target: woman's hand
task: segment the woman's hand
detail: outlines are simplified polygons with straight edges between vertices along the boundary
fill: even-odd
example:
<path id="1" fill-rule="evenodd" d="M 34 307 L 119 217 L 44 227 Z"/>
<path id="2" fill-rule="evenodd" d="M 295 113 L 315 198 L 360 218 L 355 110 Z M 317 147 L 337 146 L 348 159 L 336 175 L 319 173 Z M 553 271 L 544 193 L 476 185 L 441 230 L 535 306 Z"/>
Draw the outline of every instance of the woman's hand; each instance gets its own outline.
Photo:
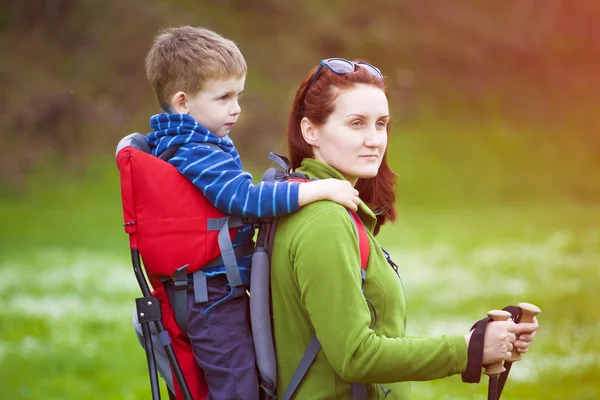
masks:
<path id="1" fill-rule="evenodd" d="M 503 361 L 510 357 L 516 337 L 512 331 L 514 331 L 516 326 L 512 320 L 506 321 L 492 321 L 487 325 L 484 337 L 483 353 L 483 357 L 482 361 L 483 365 L 491 364 Z M 471 331 L 464 336 L 468 347 L 473 331 Z"/>
<path id="2" fill-rule="evenodd" d="M 485 333 L 483 351 L 483 364 L 486 365 L 502 361 L 510 357 L 516 337 L 517 336 L 513 333 L 516 326 L 512 320 L 506 321 L 493 321 L 488 324 Z"/>
<path id="3" fill-rule="evenodd" d="M 532 323 L 523 323 L 515 324 L 511 319 L 507 321 L 493 321 L 488 324 L 484 337 L 483 356 L 483 364 L 485 365 L 503 361 L 510 358 L 513 347 L 520 353 L 527 352 L 535 336 L 538 325 L 537 319 L 535 317 Z M 464 336 L 468 346 L 472 333 L 472 331 Z"/>
<path id="4" fill-rule="evenodd" d="M 533 317 L 533 322 L 529 323 L 519 323 L 516 327 L 520 329 L 516 334 L 517 338 L 514 343 L 514 347 L 518 353 L 525 353 L 528 351 L 531 344 L 536 335 L 537 329 L 539 326 L 537 318 Z"/>

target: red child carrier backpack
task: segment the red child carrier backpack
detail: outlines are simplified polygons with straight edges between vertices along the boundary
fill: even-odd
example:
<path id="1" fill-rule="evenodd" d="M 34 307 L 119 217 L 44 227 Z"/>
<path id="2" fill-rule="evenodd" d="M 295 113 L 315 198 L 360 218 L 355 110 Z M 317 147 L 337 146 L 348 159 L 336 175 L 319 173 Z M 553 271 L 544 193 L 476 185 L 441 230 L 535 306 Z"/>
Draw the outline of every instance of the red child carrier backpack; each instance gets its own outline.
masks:
<path id="1" fill-rule="evenodd" d="M 120 173 L 125 232 L 129 234 L 130 246 L 135 273 L 145 298 L 136 299 L 138 318 L 144 332 L 144 343 L 149 365 L 153 398 L 160 398 L 149 323 L 153 321 L 159 333 L 160 344 L 165 347 L 174 377 L 175 395 L 177 399 L 204 400 L 209 392 L 202 372 L 196 362 L 187 335 L 178 324 L 176 316 L 169 303 L 163 284 L 163 278 L 175 278 L 178 271 L 187 285 L 187 274 L 195 272 L 221 255 L 219 239 L 230 242 L 238 229 L 227 229 L 227 216 L 210 204 L 198 189 L 173 166 L 151 154 L 145 136 L 135 133 L 124 137 L 117 147 L 116 162 Z M 140 255 L 146 274 L 154 290 L 151 294 L 141 270 Z M 209 227 L 207 221 L 216 221 L 213 227 Z"/>
<path id="2" fill-rule="evenodd" d="M 163 283 L 167 279 L 174 279 L 176 288 L 178 284 L 187 285 L 187 275 L 201 273 L 201 269 L 210 265 L 225 264 L 229 282 L 241 284 L 235 258 L 248 254 L 248 249 L 232 250 L 231 241 L 239 226 L 247 221 L 228 216 L 215 208 L 191 182 L 166 161 L 175 151 L 167 151 L 160 158 L 152 155 L 144 135 L 134 133 L 123 138 L 117 147 L 116 160 L 120 174 L 125 231 L 129 236 L 133 268 L 144 297 L 136 299 L 136 315 L 142 329 L 142 339 L 147 358 L 153 399 L 160 399 L 154 344 L 161 346 L 156 351 L 165 351 L 173 378 L 174 394 L 169 391 L 171 399 L 205 400 L 209 393 L 203 374 L 194 357 L 184 323 L 177 319 L 181 313 L 171 308 Z M 274 219 L 251 221 L 260 228 L 252 260 L 250 309 L 252 330 L 260 379 L 261 397 L 276 399 L 276 362 L 272 332 L 270 305 L 270 251 L 278 220 Z M 269 168 L 261 180 L 276 181 L 296 180 L 308 181 L 307 177 L 291 172 L 288 160 L 271 152 L 270 158 L 284 169 Z M 370 248 L 365 228 L 357 215 L 350 212 L 359 240 L 361 272 L 364 283 Z M 288 400 L 298 386 L 320 348 L 316 335 L 306 353 L 311 359 L 299 364 L 295 380 L 284 397 Z M 154 290 L 150 292 L 140 261 Z M 361 384 L 353 384 L 353 391 L 360 388 Z M 155 331 L 151 332 L 150 323 L 154 324 Z M 354 399 L 363 399 L 360 395 Z"/>
<path id="3" fill-rule="evenodd" d="M 116 161 L 120 172 L 125 231 L 130 235 L 130 248 L 139 250 L 147 273 L 153 287 L 160 284 L 155 280 L 161 276 L 173 276 L 174 271 L 187 264 L 187 274 L 193 273 L 221 255 L 219 244 L 219 234 L 222 227 L 217 221 L 224 223 L 228 216 L 213 206 L 196 187 L 173 166 L 151 154 L 144 135 L 132 134 L 122 139 L 117 150 Z M 229 240 L 234 236 L 237 230 L 230 225 Z"/>

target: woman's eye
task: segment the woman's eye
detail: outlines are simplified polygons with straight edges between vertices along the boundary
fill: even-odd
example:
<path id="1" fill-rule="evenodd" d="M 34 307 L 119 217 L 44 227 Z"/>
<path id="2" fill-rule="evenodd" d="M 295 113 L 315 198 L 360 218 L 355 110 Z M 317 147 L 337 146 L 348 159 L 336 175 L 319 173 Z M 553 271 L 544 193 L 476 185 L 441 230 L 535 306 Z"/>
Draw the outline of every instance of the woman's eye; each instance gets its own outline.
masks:
<path id="1" fill-rule="evenodd" d="M 361 127 L 363 125 L 362 121 L 358 120 L 356 120 L 351 123 L 351 126 L 356 127 Z"/>
<path id="2" fill-rule="evenodd" d="M 386 128 L 387 124 L 385 121 L 378 121 L 377 126 L 380 128 Z"/>

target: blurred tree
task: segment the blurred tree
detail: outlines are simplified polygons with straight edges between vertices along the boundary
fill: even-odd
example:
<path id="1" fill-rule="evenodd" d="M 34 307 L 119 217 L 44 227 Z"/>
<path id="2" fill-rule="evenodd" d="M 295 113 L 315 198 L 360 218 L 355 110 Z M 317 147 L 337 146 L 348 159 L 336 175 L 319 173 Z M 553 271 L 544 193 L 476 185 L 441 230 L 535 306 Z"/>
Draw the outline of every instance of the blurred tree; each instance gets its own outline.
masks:
<path id="1" fill-rule="evenodd" d="M 379 0 L 371 2 L 331 0 L 326 3 L 310 0 L 301 2 L 232 0 L 191 2 L 180 0 L 110 0 L 104 1 L 32 0 L 25 2 L 5 2 L 0 11 L 0 83 L 4 94 L 0 98 L 0 138 L 12 146 L 0 148 L 0 182 L 20 182 L 28 169 L 51 158 L 62 162 L 112 151 L 115 141 L 131 130 L 147 132 L 147 117 L 158 110 L 144 75 L 143 60 L 153 37 L 162 26 L 190 24 L 212 28 L 237 42 L 248 60 L 249 72 L 244 109 L 235 138 L 245 154 L 262 159 L 281 137 L 293 89 L 305 73 L 322 58 L 336 56 L 367 59 L 380 66 L 389 79 L 393 107 L 402 122 L 417 124 L 422 120 L 463 121 L 492 118 L 512 121 L 537 131 L 564 126 L 563 132 L 577 135 L 598 150 L 598 124 L 595 108 L 600 96 L 600 81 L 594 78 L 600 63 L 600 3 L 594 0 L 571 2 L 559 0 L 512 0 L 500 2 L 463 1 L 459 3 L 433 0 Z"/>

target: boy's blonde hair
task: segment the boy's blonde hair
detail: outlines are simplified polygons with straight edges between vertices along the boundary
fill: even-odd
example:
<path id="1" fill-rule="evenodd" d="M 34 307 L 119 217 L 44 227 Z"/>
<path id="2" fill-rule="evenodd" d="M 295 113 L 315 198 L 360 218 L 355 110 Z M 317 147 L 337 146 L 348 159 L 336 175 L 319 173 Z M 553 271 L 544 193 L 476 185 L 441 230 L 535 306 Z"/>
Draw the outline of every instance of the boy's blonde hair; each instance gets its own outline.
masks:
<path id="1" fill-rule="evenodd" d="M 212 79 L 221 80 L 242 78 L 247 73 L 247 65 L 241 52 L 234 42 L 208 29 L 184 26 L 176 28 L 169 28 L 160 32 L 156 37 L 151 48 L 146 57 L 145 63 L 147 76 L 153 88 L 159 104 L 164 111 L 169 111 L 171 97 L 181 90 L 191 96 L 201 91 L 204 83 Z"/>

